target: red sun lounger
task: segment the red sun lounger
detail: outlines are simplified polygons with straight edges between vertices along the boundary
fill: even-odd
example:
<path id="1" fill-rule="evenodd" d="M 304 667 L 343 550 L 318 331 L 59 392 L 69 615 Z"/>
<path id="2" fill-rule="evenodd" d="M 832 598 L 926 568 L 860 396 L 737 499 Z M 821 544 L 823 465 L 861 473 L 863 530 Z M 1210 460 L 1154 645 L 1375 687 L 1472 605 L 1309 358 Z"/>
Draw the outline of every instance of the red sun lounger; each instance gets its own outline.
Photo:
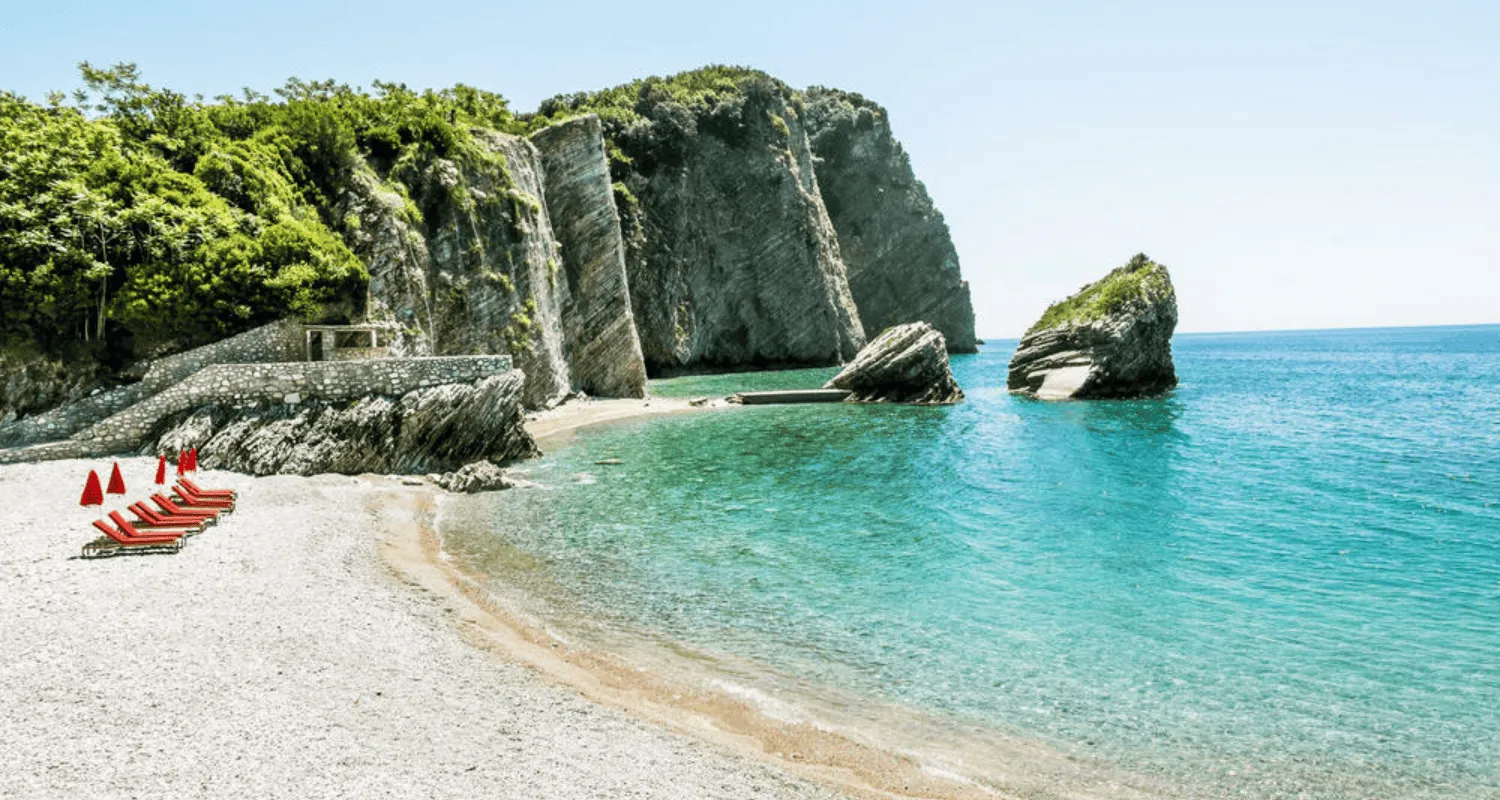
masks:
<path id="1" fill-rule="evenodd" d="M 170 528 L 147 530 L 138 529 L 133 524 L 126 520 L 120 512 L 116 511 L 109 514 L 109 519 L 113 521 L 120 532 L 128 538 L 183 537 L 197 532 L 197 531 L 184 528 Z"/>
<path id="2" fill-rule="evenodd" d="M 193 516 L 164 515 L 153 510 L 143 503 L 138 502 L 127 507 L 136 515 L 137 520 L 132 522 L 135 526 L 146 530 L 178 528 L 187 529 L 195 533 L 199 533 L 215 520 L 209 517 Z"/>
<path id="3" fill-rule="evenodd" d="M 169 528 L 177 527 L 182 528 L 200 527 L 204 528 L 216 522 L 216 518 L 204 515 L 185 514 L 177 515 L 155 509 L 143 502 L 137 502 L 129 507 L 141 521 L 132 523 L 140 527 L 142 522 L 154 527 Z"/>
<path id="4" fill-rule="evenodd" d="M 167 514 L 177 516 L 189 516 L 215 520 L 222 509 L 213 509 L 185 506 L 180 506 L 170 499 L 159 493 L 152 495 L 151 499 Z"/>
<path id="5" fill-rule="evenodd" d="M 232 511 L 235 505 L 235 500 L 219 497 L 205 497 L 198 494 L 187 487 L 179 483 L 175 488 L 177 496 L 183 502 L 189 505 L 204 508 L 217 508 Z"/>
<path id="6" fill-rule="evenodd" d="M 237 492 L 233 490 L 223 489 L 203 489 L 187 477 L 178 478 L 178 483 L 182 486 L 190 490 L 196 495 L 211 498 L 225 498 L 233 500 L 237 498 Z"/>
<path id="7" fill-rule="evenodd" d="M 106 535 L 84 545 L 81 554 L 83 558 L 107 557 L 124 553 L 175 553 L 181 550 L 185 542 L 181 535 L 156 535 L 132 537 L 106 524 L 101 520 L 96 520 L 92 524 Z"/>

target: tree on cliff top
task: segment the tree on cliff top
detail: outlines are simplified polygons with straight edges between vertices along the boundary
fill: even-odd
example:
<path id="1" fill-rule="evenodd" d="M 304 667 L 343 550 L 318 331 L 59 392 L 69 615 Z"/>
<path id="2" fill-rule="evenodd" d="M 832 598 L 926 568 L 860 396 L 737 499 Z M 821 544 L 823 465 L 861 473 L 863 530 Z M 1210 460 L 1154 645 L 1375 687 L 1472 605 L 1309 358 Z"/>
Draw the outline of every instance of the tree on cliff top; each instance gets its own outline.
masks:
<path id="1" fill-rule="evenodd" d="M 290 80 L 271 97 L 248 90 L 240 97 L 194 98 L 146 84 L 132 63 L 103 68 L 80 64 L 84 87 L 73 93 L 71 107 L 55 92 L 43 106 L 0 91 L 0 260 L 0 345 L 28 344 L 56 354 L 84 351 L 98 355 L 107 341 L 118 359 L 207 342 L 281 316 L 316 314 L 330 305 L 358 305 L 368 276 L 341 236 L 349 223 L 335 212 L 354 166 L 364 161 L 385 175 L 441 157 L 504 160 L 475 145 L 471 128 L 521 131 L 502 96 L 470 87 L 418 92 L 396 83 L 375 83 L 373 93 L 330 81 Z"/>

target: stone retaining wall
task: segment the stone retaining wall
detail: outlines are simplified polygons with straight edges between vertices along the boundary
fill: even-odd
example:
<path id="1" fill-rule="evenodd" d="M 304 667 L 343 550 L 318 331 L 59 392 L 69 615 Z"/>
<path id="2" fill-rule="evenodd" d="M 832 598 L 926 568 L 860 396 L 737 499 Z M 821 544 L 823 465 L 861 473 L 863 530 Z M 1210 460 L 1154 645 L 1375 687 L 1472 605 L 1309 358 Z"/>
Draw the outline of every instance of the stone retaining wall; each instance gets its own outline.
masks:
<path id="1" fill-rule="evenodd" d="M 244 406 L 267 403 L 299 403 L 306 400 L 347 401 L 370 395 L 398 396 L 417 389 L 451 383 L 471 383 L 512 370 L 512 362 L 508 356 L 460 356 L 352 362 L 313 362 L 208 365 L 176 385 L 65 440 L 0 452 L 0 463 L 96 457 L 139 449 L 148 434 L 166 417 L 206 405 Z"/>
<path id="2" fill-rule="evenodd" d="M 141 382 L 149 394 L 157 393 L 210 365 L 288 362 L 305 361 L 304 326 L 297 320 L 283 319 L 207 345 L 154 361 Z"/>
<path id="3" fill-rule="evenodd" d="M 302 361 L 305 356 L 302 324 L 294 320 L 280 320 L 214 343 L 154 361 L 141 381 L 87 397 L 20 420 L 0 428 L 0 448 L 56 440 L 71 436 L 183 380 L 209 365 Z"/>

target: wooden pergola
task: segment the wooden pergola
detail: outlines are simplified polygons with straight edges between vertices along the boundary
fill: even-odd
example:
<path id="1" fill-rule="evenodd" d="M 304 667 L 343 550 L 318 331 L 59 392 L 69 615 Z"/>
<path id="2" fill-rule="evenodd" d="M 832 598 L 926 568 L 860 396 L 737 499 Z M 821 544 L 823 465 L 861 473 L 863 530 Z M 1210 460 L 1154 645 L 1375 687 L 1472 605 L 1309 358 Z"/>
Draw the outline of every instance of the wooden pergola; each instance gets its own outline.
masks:
<path id="1" fill-rule="evenodd" d="M 356 324 L 352 325 L 304 325 L 306 355 L 308 361 L 324 361 L 355 360 L 387 357 L 395 326 L 390 324 Z"/>

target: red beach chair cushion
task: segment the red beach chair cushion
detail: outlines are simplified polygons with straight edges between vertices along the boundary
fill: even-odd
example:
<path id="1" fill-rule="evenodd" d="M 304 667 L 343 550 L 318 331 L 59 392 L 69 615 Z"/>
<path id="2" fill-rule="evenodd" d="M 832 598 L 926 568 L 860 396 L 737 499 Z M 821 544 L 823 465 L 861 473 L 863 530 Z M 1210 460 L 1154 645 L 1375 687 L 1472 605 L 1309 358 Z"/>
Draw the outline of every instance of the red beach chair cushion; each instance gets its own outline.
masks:
<path id="1" fill-rule="evenodd" d="M 180 538 L 181 534 L 167 535 L 148 535 L 130 536 L 105 524 L 102 520 L 96 520 L 92 523 L 96 528 L 103 532 L 111 539 L 123 545 L 164 544 L 174 542 Z"/>

